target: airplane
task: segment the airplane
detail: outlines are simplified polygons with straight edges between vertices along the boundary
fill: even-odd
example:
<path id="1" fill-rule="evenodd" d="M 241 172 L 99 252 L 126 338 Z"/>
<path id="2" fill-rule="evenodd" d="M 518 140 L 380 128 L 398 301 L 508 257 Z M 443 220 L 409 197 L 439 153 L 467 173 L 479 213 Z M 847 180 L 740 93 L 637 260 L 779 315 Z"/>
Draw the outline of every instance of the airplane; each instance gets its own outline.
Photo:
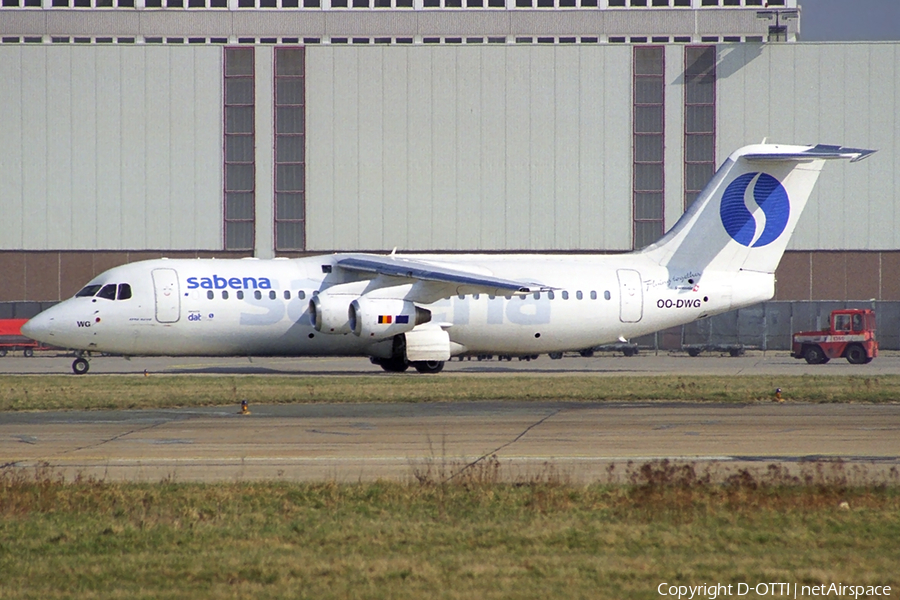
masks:
<path id="1" fill-rule="evenodd" d="M 620 255 L 460 254 L 456 255 L 343 253 L 294 259 L 159 259 L 126 264 L 101 273 L 72 297 L 35 316 L 21 328 L 25 336 L 56 347 L 129 356 L 365 356 L 386 371 L 437 373 L 453 355 L 531 355 L 582 349 L 628 339 L 772 299 L 776 269 L 825 161 L 835 159 L 863 160 L 875 151 L 837 146 L 760 144 L 743 147 L 729 156 L 694 203 L 662 238 L 644 249 Z M 88 373 L 89 361 L 81 355 L 71 365 L 75 374 Z"/>

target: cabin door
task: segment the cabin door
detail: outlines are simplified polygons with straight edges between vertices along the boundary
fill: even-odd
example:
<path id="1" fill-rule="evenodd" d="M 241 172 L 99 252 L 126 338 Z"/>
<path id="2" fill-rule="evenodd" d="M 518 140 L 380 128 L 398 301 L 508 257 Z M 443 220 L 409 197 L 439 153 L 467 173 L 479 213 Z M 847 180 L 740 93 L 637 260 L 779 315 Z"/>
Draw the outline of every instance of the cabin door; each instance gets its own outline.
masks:
<path id="1" fill-rule="evenodd" d="M 169 268 L 159 268 L 152 271 L 155 297 L 156 320 L 161 323 L 173 323 L 178 321 L 180 317 L 180 296 L 179 285 L 176 270 Z"/>
<path id="2" fill-rule="evenodd" d="M 624 323 L 635 323 L 640 321 L 642 317 L 643 307 L 643 301 L 641 277 L 638 271 L 627 269 L 619 269 L 617 272 L 619 283 L 620 309 L 620 320 Z"/>

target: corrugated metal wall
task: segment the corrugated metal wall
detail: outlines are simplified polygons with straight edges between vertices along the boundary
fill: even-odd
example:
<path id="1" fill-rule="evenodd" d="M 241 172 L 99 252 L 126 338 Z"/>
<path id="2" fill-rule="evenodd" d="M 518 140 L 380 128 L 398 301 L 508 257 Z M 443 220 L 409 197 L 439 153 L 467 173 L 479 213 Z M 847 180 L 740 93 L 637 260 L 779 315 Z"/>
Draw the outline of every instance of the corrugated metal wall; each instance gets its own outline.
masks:
<path id="1" fill-rule="evenodd" d="M 221 47 L 170 47 L 0 46 L 0 197 L 4 214 L 0 222 L 0 249 L 216 249 L 222 247 L 222 154 Z"/>
<path id="2" fill-rule="evenodd" d="M 489 46 L 311 46 L 307 48 L 307 250 L 338 250 L 627 250 L 631 248 L 632 49 L 631 45 L 522 45 Z M 0 45 L 0 203 L 0 250 L 222 250 L 222 48 L 217 46 L 86 46 L 60 45 Z M 888 250 L 900 248 L 900 153 L 896 133 L 900 108 L 900 43 L 745 45 L 718 46 L 718 160 L 741 145 L 762 140 L 855 145 L 877 148 L 880 152 L 858 165 L 829 164 L 791 244 L 791 249 Z M 257 47 L 256 255 L 273 254 L 272 48 Z M 682 211 L 683 46 L 666 46 L 665 153 L 666 225 L 672 225 Z"/>
<path id="3" fill-rule="evenodd" d="M 492 249 L 631 249 L 631 161 L 628 143 L 631 133 L 631 47 L 522 47 L 311 47 L 307 48 L 308 148 L 308 248 L 441 250 Z"/>

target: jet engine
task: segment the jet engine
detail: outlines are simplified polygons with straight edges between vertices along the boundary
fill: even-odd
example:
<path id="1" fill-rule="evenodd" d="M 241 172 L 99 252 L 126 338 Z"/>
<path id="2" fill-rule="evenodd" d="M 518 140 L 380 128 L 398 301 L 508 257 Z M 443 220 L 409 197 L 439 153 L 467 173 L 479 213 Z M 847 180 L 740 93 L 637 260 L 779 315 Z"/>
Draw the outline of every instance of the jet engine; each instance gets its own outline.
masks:
<path id="1" fill-rule="evenodd" d="M 331 296 L 320 294 L 313 297 L 309 303 L 309 309 L 315 330 L 326 334 L 340 334 L 349 333 L 351 329 L 348 317 L 348 307 L 351 296 Z"/>
<path id="2" fill-rule="evenodd" d="M 349 326 L 355 335 L 372 339 L 381 339 L 410 331 L 416 326 L 431 321 L 431 312 L 408 301 L 396 299 L 372 299 L 360 296 L 351 303 L 348 312 Z"/>

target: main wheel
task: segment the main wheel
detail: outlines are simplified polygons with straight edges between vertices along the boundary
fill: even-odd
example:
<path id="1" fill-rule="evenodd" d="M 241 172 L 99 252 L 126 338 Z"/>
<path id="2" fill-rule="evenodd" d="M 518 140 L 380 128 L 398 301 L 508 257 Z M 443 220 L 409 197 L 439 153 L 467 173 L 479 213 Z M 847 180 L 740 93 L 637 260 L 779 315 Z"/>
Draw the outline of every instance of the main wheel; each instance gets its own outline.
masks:
<path id="1" fill-rule="evenodd" d="M 804 354 L 805 361 L 809 364 L 823 364 L 828 363 L 829 359 L 819 345 L 814 345 L 812 346 L 808 346 Z"/>
<path id="2" fill-rule="evenodd" d="M 687 348 L 687 352 L 690 357 L 698 357 L 702 351 L 698 348 L 689 348 L 688 350 Z"/>
<path id="3" fill-rule="evenodd" d="M 85 359 L 79 357 L 73 361 L 72 366 L 73 372 L 77 375 L 82 375 L 87 373 L 89 369 L 89 362 Z"/>
<path id="4" fill-rule="evenodd" d="M 561 352 L 549 352 L 549 357 L 554 360 L 558 360 L 563 358 L 563 353 Z"/>
<path id="5" fill-rule="evenodd" d="M 581 356 L 585 358 L 589 358 L 594 356 L 594 352 L 593 349 L 584 349 L 580 351 L 579 350 L 580 357 Z"/>
<path id="6" fill-rule="evenodd" d="M 627 347 L 623 349 L 623 355 L 626 357 L 631 357 L 636 355 L 637 353 L 637 349 L 633 347 Z"/>
<path id="7" fill-rule="evenodd" d="M 845 356 L 849 363 L 854 364 L 865 364 L 870 361 L 865 350 L 861 345 L 853 344 L 848 347 L 845 351 Z"/>
<path id="8" fill-rule="evenodd" d="M 441 372 L 444 367 L 444 361 L 417 361 L 410 363 L 417 372 L 427 374 L 435 374 Z"/>
<path id="9" fill-rule="evenodd" d="M 405 358 L 399 359 L 394 358 L 390 359 L 383 359 L 378 363 L 382 369 L 388 372 L 405 372 L 409 366 L 409 362 Z"/>

